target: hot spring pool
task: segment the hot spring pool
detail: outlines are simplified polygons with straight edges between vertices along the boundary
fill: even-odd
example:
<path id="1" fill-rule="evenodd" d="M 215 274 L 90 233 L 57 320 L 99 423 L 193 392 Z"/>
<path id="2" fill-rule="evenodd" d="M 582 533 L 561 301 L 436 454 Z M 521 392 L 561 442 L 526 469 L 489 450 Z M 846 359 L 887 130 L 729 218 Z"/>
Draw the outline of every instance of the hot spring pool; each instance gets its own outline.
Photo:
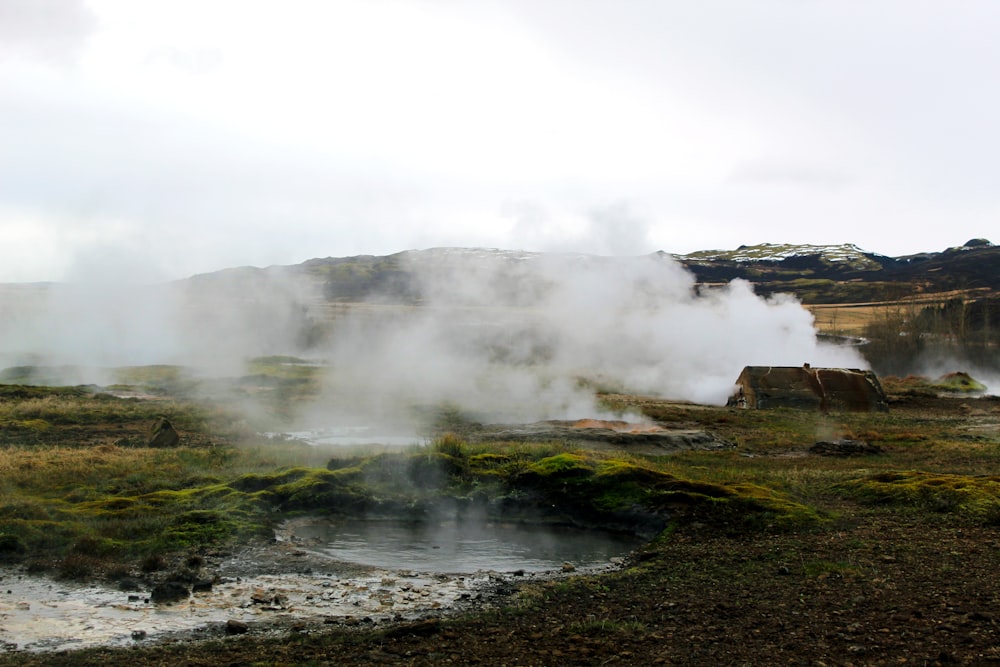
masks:
<path id="1" fill-rule="evenodd" d="M 443 521 L 418 523 L 387 520 L 349 520 L 343 522 L 319 521 L 300 524 L 294 531 L 295 538 L 309 541 L 316 550 L 337 560 L 389 569 L 422 571 L 436 573 L 470 573 L 486 570 L 502 572 L 520 570 L 538 572 L 558 569 L 567 562 L 579 567 L 605 565 L 615 558 L 624 556 L 643 543 L 638 537 L 599 531 L 508 522 Z"/>

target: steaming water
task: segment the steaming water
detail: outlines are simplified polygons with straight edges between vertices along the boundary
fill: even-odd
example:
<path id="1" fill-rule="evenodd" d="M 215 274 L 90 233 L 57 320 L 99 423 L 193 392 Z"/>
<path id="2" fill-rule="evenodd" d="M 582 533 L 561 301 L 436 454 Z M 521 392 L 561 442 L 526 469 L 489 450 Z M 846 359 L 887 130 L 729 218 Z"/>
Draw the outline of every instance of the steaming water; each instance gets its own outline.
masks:
<path id="1" fill-rule="evenodd" d="M 623 556 L 642 543 L 635 537 L 603 532 L 513 523 L 444 522 L 350 521 L 345 523 L 311 523 L 295 528 L 296 537 L 319 543 L 321 552 L 338 560 L 378 567 L 444 573 L 470 573 L 484 570 L 507 571 L 522 570 L 534 572 L 558 569 L 566 561 L 578 566 L 605 565 L 614 558 Z"/>
<path id="2" fill-rule="evenodd" d="M 404 447 L 414 445 L 426 444 L 426 438 L 410 434 L 384 433 L 371 427 L 363 426 L 342 426 L 282 433 L 281 437 L 290 438 L 313 445 L 334 446 L 373 445 L 379 445 Z"/>

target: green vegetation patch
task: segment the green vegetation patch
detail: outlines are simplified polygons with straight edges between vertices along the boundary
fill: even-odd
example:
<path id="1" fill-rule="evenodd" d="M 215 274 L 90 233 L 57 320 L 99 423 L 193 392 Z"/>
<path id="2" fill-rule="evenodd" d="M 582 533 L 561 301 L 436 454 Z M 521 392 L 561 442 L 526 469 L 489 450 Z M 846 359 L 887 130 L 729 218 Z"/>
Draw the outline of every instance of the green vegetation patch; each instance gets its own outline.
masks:
<path id="1" fill-rule="evenodd" d="M 838 485 L 838 490 L 844 495 L 869 504 L 896 505 L 958 515 L 981 523 L 1000 524 L 1000 476 L 974 476 L 911 471 L 893 471 L 880 473 L 847 481 Z"/>
<path id="2" fill-rule="evenodd" d="M 815 510 L 771 489 L 751 484 L 725 485 L 681 477 L 654 463 L 622 454 L 607 455 L 596 452 L 574 451 L 541 458 L 508 482 L 511 487 L 541 492 L 546 501 L 562 507 L 574 508 L 585 515 L 598 516 L 628 512 L 654 512 L 672 520 L 689 519 L 732 527 L 787 527 L 817 522 L 821 518 Z"/>
<path id="3" fill-rule="evenodd" d="M 932 385 L 932 387 L 941 391 L 945 392 L 965 394 L 981 394 L 986 392 L 987 386 L 975 379 L 965 372 L 953 372 L 945 375 L 937 379 Z"/>
<path id="4" fill-rule="evenodd" d="M 648 532 L 687 518 L 741 529 L 816 521 L 818 514 L 780 493 L 748 484 L 721 484 L 684 477 L 665 463 L 625 454 L 571 449 L 560 443 L 469 443 L 456 435 L 446 435 L 429 445 L 394 452 L 334 459 L 325 467 L 314 467 L 315 460 L 288 466 L 293 453 L 303 462 L 309 457 L 275 447 L 241 448 L 221 445 L 162 448 L 71 443 L 66 445 L 27 444 L 0 448 L 0 559 L 42 558 L 63 560 L 66 575 L 98 570 L 100 562 L 136 562 L 155 554 L 179 554 L 204 546 L 269 535 L 277 521 L 299 513 L 329 513 L 363 517 L 367 513 L 418 517 L 432 507 L 475 507 L 499 515 Z M 83 394 L 66 397 L 50 393 L 0 405 L 18 419 L 74 420 L 97 419 L 92 413 L 108 405 L 120 416 L 146 416 L 146 403 Z M 170 419 L 197 425 L 204 409 L 178 403 Z M 158 412 L 174 404 L 163 401 L 154 402 Z"/>

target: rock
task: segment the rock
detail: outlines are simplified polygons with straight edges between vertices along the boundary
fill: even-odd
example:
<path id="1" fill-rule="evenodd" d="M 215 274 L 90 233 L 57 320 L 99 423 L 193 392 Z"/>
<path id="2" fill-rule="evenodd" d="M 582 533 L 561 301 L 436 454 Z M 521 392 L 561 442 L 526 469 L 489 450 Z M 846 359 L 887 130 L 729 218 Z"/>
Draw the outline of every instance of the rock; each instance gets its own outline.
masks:
<path id="1" fill-rule="evenodd" d="M 190 591 L 186 584 L 176 581 L 168 581 L 152 587 L 150 598 L 154 603 L 169 603 L 186 599 L 190 596 Z"/>
<path id="2" fill-rule="evenodd" d="M 249 630 L 249 625 L 242 621 L 234 619 L 230 619 L 226 621 L 225 630 L 228 635 L 246 634 Z"/>
<path id="3" fill-rule="evenodd" d="M 835 441 L 818 441 L 808 450 L 812 453 L 825 456 L 857 456 L 883 453 L 883 449 L 877 445 L 872 444 L 864 441 L 847 439 L 843 439 Z"/>
<path id="4" fill-rule="evenodd" d="M 203 592 L 211 592 L 213 588 L 213 581 L 206 579 L 202 579 L 194 582 L 192 588 L 192 592 L 196 593 Z"/>
<path id="5" fill-rule="evenodd" d="M 288 604 L 288 597 L 282 593 L 260 589 L 255 589 L 251 594 L 251 601 L 255 604 L 267 607 L 282 608 Z"/>
<path id="6" fill-rule="evenodd" d="M 568 562 L 564 562 L 561 567 L 561 571 L 565 573 L 575 572 L 576 566 L 573 564 Z"/>
<path id="7" fill-rule="evenodd" d="M 144 639 L 147 637 L 147 631 L 143 630 L 133 630 L 131 633 L 131 638 L 136 641 Z"/>
<path id="8" fill-rule="evenodd" d="M 179 435 L 170 422 L 165 417 L 160 417 L 151 429 L 151 435 L 147 442 L 147 446 L 165 448 L 174 447 L 178 445 L 180 441 Z"/>

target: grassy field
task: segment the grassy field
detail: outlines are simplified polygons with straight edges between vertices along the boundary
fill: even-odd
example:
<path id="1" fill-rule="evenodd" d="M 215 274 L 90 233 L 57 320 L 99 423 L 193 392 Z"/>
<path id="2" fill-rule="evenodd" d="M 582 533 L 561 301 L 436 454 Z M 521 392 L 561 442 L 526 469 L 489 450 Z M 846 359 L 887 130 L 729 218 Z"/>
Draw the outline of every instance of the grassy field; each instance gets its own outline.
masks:
<path id="1" fill-rule="evenodd" d="M 817 331 L 824 334 L 844 336 L 862 336 L 870 325 L 886 319 L 900 316 L 915 317 L 919 310 L 928 306 L 938 306 L 954 299 L 963 299 L 986 298 L 995 296 L 991 290 L 984 289 L 958 290 L 913 295 L 901 300 L 882 300 L 867 302 L 827 304 L 819 303 L 806 303 L 805 307 L 813 314 Z"/>
<path id="2" fill-rule="evenodd" d="M 926 406 L 962 400 L 933 398 L 907 384 L 899 384 L 892 412 L 824 414 L 790 410 L 752 411 L 679 404 L 647 397 L 604 395 L 604 406 L 622 413 L 639 413 L 665 427 L 705 429 L 737 445 L 731 450 L 681 453 L 657 458 L 577 449 L 563 443 L 470 443 L 448 434 L 428 445 L 391 453 L 346 453 L 257 436 L 240 416 L 218 406 L 173 399 L 145 400 L 119 398 L 78 388 L 2 387 L 0 398 L 0 549 L 7 559 L 26 560 L 82 576 L 137 567 L 153 554 L 182 556 L 203 547 L 269 534 L 275 523 L 292 512 L 340 512 L 391 511 L 445 498 L 487 506 L 506 498 L 523 498 L 526 506 L 559 506 L 562 520 L 596 522 L 625 511 L 677 521 L 718 522 L 730 527 L 790 527 L 824 522 L 831 499 L 945 507 L 964 520 L 993 521 L 999 516 L 996 480 L 981 478 L 982 471 L 999 469 L 995 401 L 980 398 L 980 415 L 969 415 L 954 406 L 928 411 Z M 812 442 L 845 438 L 862 440 L 881 447 L 884 454 L 858 458 L 809 455 Z M 166 417 L 182 436 L 178 446 L 158 449 L 147 444 L 150 425 Z"/>
<path id="3" fill-rule="evenodd" d="M 727 630 L 711 619 L 729 609 L 757 610 L 762 599 L 788 623 L 802 623 L 791 605 L 809 590 L 811 603 L 833 614 L 847 589 L 854 615 L 893 628 L 900 605 L 914 605 L 926 619 L 937 613 L 922 589 L 893 589 L 892 610 L 871 592 L 885 585 L 885 570 L 906 562 L 908 576 L 927 578 L 934 594 L 950 596 L 984 617 L 1000 598 L 980 545 L 1000 544 L 1000 400 L 937 396 L 928 386 L 888 382 L 892 409 L 887 413 L 825 414 L 794 410 L 752 411 L 677 403 L 651 397 L 611 394 L 600 396 L 606 407 L 627 414 L 640 414 L 664 427 L 705 429 L 737 445 L 733 449 L 644 457 L 624 451 L 593 451 L 559 443 L 471 443 L 447 433 L 425 446 L 390 452 L 327 450 L 258 435 L 232 406 L 165 396 L 146 399 L 118 398 L 83 388 L 2 386 L 0 401 L 0 560 L 69 578 L 157 577 L 211 548 L 268 539 L 278 521 L 305 513 L 413 515 L 424 504 L 516 508 L 539 519 L 595 526 L 621 525 L 624 517 L 647 529 L 657 517 L 662 530 L 622 574 L 577 578 L 563 584 L 523 589 L 503 611 L 485 611 L 434 626 L 431 635 L 332 633 L 315 635 L 309 644 L 280 640 L 142 649 L 145 664 L 299 664 L 369 664 L 373 660 L 395 664 L 440 664 L 439 643 L 448 644 L 461 664 L 493 654 L 497 664 L 562 664 L 574 645 L 593 649 L 572 662 L 597 665 L 617 655 L 622 664 L 652 664 L 669 643 L 679 664 L 725 664 L 694 653 L 690 642 L 671 644 L 674 630 L 715 638 L 735 662 L 755 662 L 777 651 L 817 651 L 817 660 L 832 655 L 814 643 L 763 644 L 751 625 L 727 616 Z M 0 664 L 133 664 L 138 653 L 95 650 L 41 658 L 0 654 Z M 863 440 L 881 451 L 863 456 L 822 456 L 809 452 L 815 441 L 846 439 Z M 986 640 L 967 633 L 960 642 L 929 640 L 921 650 L 931 656 L 983 653 Z M 181 435 L 178 446 L 157 449 L 146 444 L 151 424 L 165 416 Z M 826 638 L 834 655 L 856 646 L 848 639 Z M 707 593 L 696 584 L 726 594 L 702 610 Z M 662 600 L 672 599 L 686 615 L 675 619 Z M 510 635 L 502 647 L 493 639 L 500 628 Z M 959 570 L 968 574 L 967 587 L 954 585 Z M 896 647 L 874 655 L 889 661 Z M 285 369 L 297 383 L 301 371 Z"/>

